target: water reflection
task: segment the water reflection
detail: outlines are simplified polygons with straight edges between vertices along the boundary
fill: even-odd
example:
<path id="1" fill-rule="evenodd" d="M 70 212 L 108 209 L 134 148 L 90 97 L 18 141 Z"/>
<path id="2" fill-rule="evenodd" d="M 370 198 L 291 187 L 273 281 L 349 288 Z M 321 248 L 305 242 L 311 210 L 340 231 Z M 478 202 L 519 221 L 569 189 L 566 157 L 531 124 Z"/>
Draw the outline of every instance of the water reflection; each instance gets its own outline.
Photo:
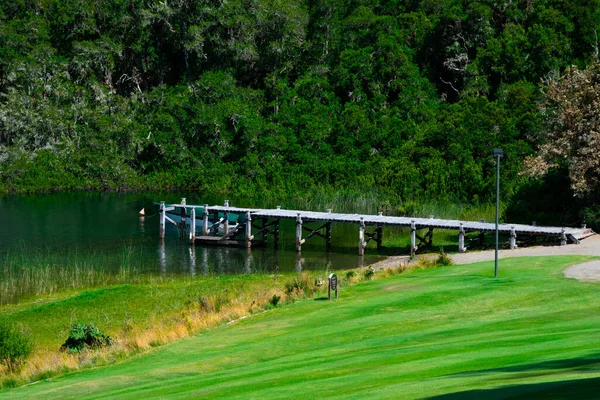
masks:
<path id="1" fill-rule="evenodd" d="M 201 270 L 203 275 L 207 275 L 209 271 L 208 264 L 208 250 L 206 247 L 202 247 L 201 250 L 202 254 L 201 255 Z"/>
<path id="2" fill-rule="evenodd" d="M 196 274 L 196 247 L 194 246 L 189 246 L 189 250 L 190 266 L 189 272 L 191 276 L 195 276 Z"/>
<path id="3" fill-rule="evenodd" d="M 301 271 L 302 273 L 302 267 L 304 263 L 305 260 L 302 258 L 301 253 L 302 252 L 297 252 L 296 255 L 296 272 L 300 273 Z"/>
<path id="4" fill-rule="evenodd" d="M 339 224 L 333 226 L 333 244 L 343 250 L 327 253 L 323 239 L 315 237 L 304 245 L 301 254 L 295 252 L 294 221 L 281 221 L 279 236 L 279 249 L 274 249 L 273 236 L 268 236 L 267 248 L 235 248 L 219 246 L 191 246 L 188 240 L 180 239 L 176 228 L 168 223 L 165 239 L 159 241 L 159 216 L 152 205 L 153 201 L 179 202 L 182 194 L 134 193 L 127 194 L 78 192 L 28 196 L 0 196 L 0 257 L 23 255 L 23 265 L 29 265 L 42 259 L 58 265 L 93 265 L 97 268 L 118 273 L 124 264 L 124 260 L 137 271 L 150 274 L 179 274 L 192 275 L 297 272 L 308 270 L 343 269 L 355 268 L 376 261 L 377 257 L 368 255 L 359 260 L 355 250 L 355 226 Z M 201 195 L 196 193 L 188 197 L 188 204 L 198 203 L 222 204 L 222 199 L 197 198 Z M 239 206 L 270 205 L 247 203 Z M 146 211 L 145 216 L 140 216 L 139 212 L 144 207 Z M 31 223 L 23 224 L 24 219 Z"/>
<path id="5" fill-rule="evenodd" d="M 253 259 L 252 250 L 249 248 L 247 248 L 246 250 L 246 254 L 245 267 L 246 265 L 245 272 L 248 274 L 252 273 L 252 267 Z"/>
<path id="6" fill-rule="evenodd" d="M 159 251 L 159 264 L 160 272 L 164 274 L 167 270 L 166 254 L 165 243 L 164 239 L 161 239 L 159 245 L 158 249 Z"/>

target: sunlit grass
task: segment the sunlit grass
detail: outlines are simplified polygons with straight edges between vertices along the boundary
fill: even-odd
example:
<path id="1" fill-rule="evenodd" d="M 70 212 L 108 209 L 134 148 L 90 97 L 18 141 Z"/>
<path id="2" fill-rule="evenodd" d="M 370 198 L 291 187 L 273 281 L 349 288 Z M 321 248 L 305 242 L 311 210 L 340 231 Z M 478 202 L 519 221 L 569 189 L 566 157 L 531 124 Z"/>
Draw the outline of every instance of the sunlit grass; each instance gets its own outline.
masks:
<path id="1" fill-rule="evenodd" d="M 61 291 L 50 295 L 36 296 L 19 304 L 0 307 L 0 317 L 26 329 L 35 343 L 34 354 L 20 373 L 0 379 L 0 386 L 13 386 L 71 370 L 109 363 L 148 349 L 218 325 L 280 306 L 308 296 L 323 296 L 326 292 L 327 277 L 331 271 L 326 268 L 319 271 L 308 271 L 278 275 L 257 274 L 220 276 L 198 276 L 194 277 L 166 276 L 156 280 L 145 279 L 143 283 L 114 285 L 100 288 Z M 115 344 L 109 348 L 81 354 L 67 354 L 58 350 L 67 337 L 71 326 L 76 323 L 93 324 L 114 339 Z M 340 285 L 345 286 L 366 278 L 362 272 L 340 273 Z M 0 365 L 0 376 L 4 373 Z"/>
<path id="2" fill-rule="evenodd" d="M 441 398 L 547 398 L 559 392 L 558 398 L 595 398 L 600 375 L 598 356 L 600 318 L 596 310 L 599 298 L 598 285 L 564 278 L 562 271 L 570 264 L 586 261 L 591 257 L 539 257 L 504 260 L 499 278 L 493 278 L 493 263 L 485 263 L 406 271 L 402 274 L 343 288 L 337 301 L 319 301 L 323 294 L 315 293 L 312 300 L 304 300 L 209 331 L 126 362 L 95 369 L 0 393 L 7 398 L 54 396 L 64 398 L 134 397 L 273 398 L 425 398 L 437 396 Z"/>

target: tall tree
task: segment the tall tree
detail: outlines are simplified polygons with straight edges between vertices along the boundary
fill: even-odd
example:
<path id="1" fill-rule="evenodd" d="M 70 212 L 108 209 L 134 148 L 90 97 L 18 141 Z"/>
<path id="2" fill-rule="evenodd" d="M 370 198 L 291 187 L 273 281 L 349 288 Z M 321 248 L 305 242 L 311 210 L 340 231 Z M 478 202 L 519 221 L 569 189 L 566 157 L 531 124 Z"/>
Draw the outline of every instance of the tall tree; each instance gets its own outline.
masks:
<path id="1" fill-rule="evenodd" d="M 545 87 L 546 100 L 542 107 L 546 125 L 545 134 L 537 155 L 526 160 L 528 174 L 539 175 L 546 174 L 549 169 L 557 167 L 567 167 L 575 195 L 581 197 L 600 194 L 600 64 L 594 63 L 585 69 L 581 70 L 574 66 L 566 69 L 563 75 L 550 79 Z"/>

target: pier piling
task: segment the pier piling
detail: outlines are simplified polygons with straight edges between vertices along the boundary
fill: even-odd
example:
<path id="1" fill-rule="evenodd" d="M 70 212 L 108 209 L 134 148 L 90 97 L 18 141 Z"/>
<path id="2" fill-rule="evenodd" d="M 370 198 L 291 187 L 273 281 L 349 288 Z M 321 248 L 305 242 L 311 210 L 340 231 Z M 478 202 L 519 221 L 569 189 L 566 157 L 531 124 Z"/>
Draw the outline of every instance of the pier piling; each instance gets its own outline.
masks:
<path id="1" fill-rule="evenodd" d="M 465 243 L 465 232 L 463 224 L 461 222 L 459 230 L 458 245 L 458 249 L 459 253 L 464 253 L 466 250 L 464 243 Z"/>
<path id="2" fill-rule="evenodd" d="M 516 247 L 516 240 L 517 236 L 514 227 L 511 227 L 510 235 L 509 240 L 509 246 L 511 250 L 515 249 Z"/>
<path id="3" fill-rule="evenodd" d="M 414 221 L 411 221 L 411 230 L 410 234 L 411 240 L 410 255 L 413 256 L 415 255 L 417 249 L 416 244 L 416 225 Z"/>
<path id="4" fill-rule="evenodd" d="M 164 240 L 165 234 L 165 222 L 166 218 L 165 203 L 166 202 L 162 201 L 160 203 L 160 238 Z"/>
<path id="5" fill-rule="evenodd" d="M 301 247 L 304 241 L 302 239 L 302 221 L 301 214 L 299 213 L 297 214 L 296 227 L 296 249 L 298 253 L 301 252 Z"/>
<path id="6" fill-rule="evenodd" d="M 203 218 L 203 222 L 202 231 L 203 235 L 206 236 L 209 234 L 209 227 L 208 225 L 209 221 L 209 217 L 208 204 L 204 204 Z"/>
<path id="7" fill-rule="evenodd" d="M 378 250 L 382 248 L 383 230 L 385 225 L 410 228 L 410 253 L 413 257 L 422 246 L 431 247 L 434 229 L 458 230 L 458 252 L 466 252 L 465 240 L 468 232 L 479 232 L 480 241 L 484 232 L 493 232 L 496 225 L 478 221 L 462 221 L 427 218 L 385 216 L 380 211 L 377 215 L 334 213 L 329 209 L 324 212 L 285 210 L 278 206 L 274 209 L 255 209 L 231 207 L 227 199 L 222 206 L 198 206 L 186 204 L 186 198 L 181 198 L 181 204 L 165 204 L 164 200 L 159 203 L 159 237 L 164 240 L 167 222 L 176 227 L 182 237 L 191 243 L 236 246 L 248 248 L 266 244 L 269 235 L 273 235 L 274 247 L 278 247 L 280 239 L 280 219 L 296 220 L 296 252 L 300 253 L 305 242 L 317 235 L 323 239 L 328 252 L 332 245 L 332 223 L 359 224 L 358 255 L 364 256 L 366 247 L 372 240 L 376 242 Z M 568 241 L 579 244 L 579 240 L 595 234 L 591 229 L 580 228 L 539 227 L 532 225 L 502 224 L 498 227 L 502 233 L 509 236 L 509 245 L 511 249 L 517 248 L 516 241 L 517 234 L 528 234 L 534 237 L 541 235 L 559 237 L 561 245 L 566 245 Z M 197 236 L 197 217 L 202 220 Z M 202 208 L 202 217 L 197 216 L 197 209 Z M 426 230 L 425 235 L 419 235 L 417 230 Z M 238 223 L 230 224 L 230 218 Z M 303 230 L 308 232 L 303 239 Z M 190 218 L 189 226 L 186 218 Z"/>
<path id="8" fill-rule="evenodd" d="M 191 208 L 191 219 L 190 223 L 191 223 L 189 239 L 190 239 L 190 243 L 195 243 L 196 231 L 196 210 L 195 208 Z"/>

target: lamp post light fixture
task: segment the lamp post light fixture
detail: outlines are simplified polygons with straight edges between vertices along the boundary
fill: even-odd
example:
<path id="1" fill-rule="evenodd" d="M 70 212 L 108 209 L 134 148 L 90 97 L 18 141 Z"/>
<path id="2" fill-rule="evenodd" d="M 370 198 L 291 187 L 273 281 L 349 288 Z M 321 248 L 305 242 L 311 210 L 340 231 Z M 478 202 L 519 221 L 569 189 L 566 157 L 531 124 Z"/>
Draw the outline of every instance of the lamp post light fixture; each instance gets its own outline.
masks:
<path id="1" fill-rule="evenodd" d="M 503 150 L 497 148 L 493 150 L 493 157 L 496 158 L 497 169 L 496 174 L 496 207 L 495 230 L 495 262 L 494 277 L 498 277 L 498 238 L 499 210 L 499 191 L 500 169 L 500 160 L 503 156 Z"/>

